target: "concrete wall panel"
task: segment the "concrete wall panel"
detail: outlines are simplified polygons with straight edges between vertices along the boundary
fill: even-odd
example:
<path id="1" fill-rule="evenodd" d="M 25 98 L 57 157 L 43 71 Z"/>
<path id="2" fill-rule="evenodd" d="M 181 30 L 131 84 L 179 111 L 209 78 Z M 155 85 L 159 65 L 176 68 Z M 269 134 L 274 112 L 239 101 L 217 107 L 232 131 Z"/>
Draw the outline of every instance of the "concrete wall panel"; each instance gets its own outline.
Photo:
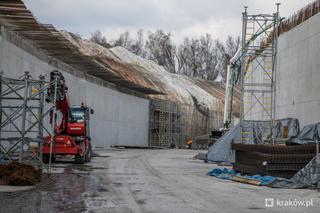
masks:
<path id="1" fill-rule="evenodd" d="M 78 77 L 60 69 L 64 76 L 68 85 L 70 102 L 73 105 L 79 105 L 83 102 L 94 109 L 95 113 L 91 118 L 91 132 L 94 146 L 105 147 L 116 144 L 127 145 L 148 145 L 148 127 L 149 105 L 149 100 L 122 93 L 117 91 L 88 81 L 83 78 Z M 33 77 L 37 78 L 41 74 L 47 75 L 47 80 L 51 71 L 57 69 L 46 62 L 36 57 L 13 44 L 3 36 L 0 37 L 0 69 L 4 72 L 4 76 L 9 77 L 16 78 L 22 75 L 24 71 L 30 71 Z"/>
<path id="2" fill-rule="evenodd" d="M 320 26 L 320 14 L 318 14 L 291 30 L 283 34 L 279 37 L 278 48 L 277 79 L 276 118 L 282 118 L 291 117 L 299 119 L 301 126 L 312 123 L 320 122 L 320 112 L 319 108 L 320 104 Z"/>

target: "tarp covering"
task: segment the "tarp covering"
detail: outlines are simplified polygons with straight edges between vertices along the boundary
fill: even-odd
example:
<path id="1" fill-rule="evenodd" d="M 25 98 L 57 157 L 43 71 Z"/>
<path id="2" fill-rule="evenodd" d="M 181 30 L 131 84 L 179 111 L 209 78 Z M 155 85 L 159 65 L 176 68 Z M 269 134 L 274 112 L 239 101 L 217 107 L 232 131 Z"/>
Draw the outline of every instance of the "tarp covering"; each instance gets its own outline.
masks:
<path id="1" fill-rule="evenodd" d="M 317 165 L 317 157 L 316 155 L 307 165 L 294 175 L 291 179 L 277 178 L 276 179 L 272 184 L 270 184 L 271 187 L 280 188 L 315 188 L 317 184 L 318 175 L 320 175 L 319 171 L 318 170 L 319 165 Z M 319 153 L 318 157 L 320 157 Z"/>
<path id="2" fill-rule="evenodd" d="M 240 127 L 241 126 L 237 125 L 236 126 L 232 128 L 226 133 L 209 148 L 208 153 L 208 161 L 215 162 L 234 162 L 234 154 L 231 149 L 231 143 L 240 141 Z"/>
<path id="3" fill-rule="evenodd" d="M 227 162 L 231 163 L 235 161 L 234 153 L 231 149 L 231 142 L 239 143 L 241 138 L 240 131 L 240 126 L 239 124 L 232 128 L 226 133 L 209 148 L 208 153 L 208 161 L 215 162 Z M 284 119 L 278 120 L 274 128 L 273 129 L 274 135 L 273 135 L 276 139 L 281 137 L 286 136 L 290 139 L 296 137 L 299 133 L 299 120 L 291 118 Z M 250 126 L 245 127 L 250 128 L 250 132 L 254 132 L 252 139 L 245 141 L 249 144 L 256 144 L 260 139 L 262 134 L 260 129 L 256 127 Z"/>
<path id="4" fill-rule="evenodd" d="M 213 168 L 208 174 L 208 175 L 216 177 L 220 179 L 232 180 L 234 176 L 239 177 L 249 180 L 255 180 L 259 181 L 261 186 L 266 186 L 271 184 L 275 179 L 275 177 L 269 176 L 251 175 L 253 176 L 246 175 L 242 175 L 239 173 L 237 173 L 233 170 L 226 168 Z"/>
<path id="5" fill-rule="evenodd" d="M 236 172 L 233 170 L 226 168 L 220 169 L 222 168 L 215 168 L 211 170 L 208 174 L 209 176 L 213 176 L 219 178 L 219 179 L 223 179 L 230 180 L 232 176 L 236 175 Z"/>
<path id="6" fill-rule="evenodd" d="M 261 182 L 260 185 L 263 186 L 267 186 L 275 188 L 316 188 L 317 184 L 318 175 L 320 175 L 318 172 L 317 167 L 316 155 L 306 166 L 294 175 L 291 179 L 287 179 L 283 178 L 270 176 L 252 175 L 253 176 L 245 175 L 241 175 L 240 173 L 236 173 L 233 169 L 223 168 L 215 168 L 208 172 L 208 175 L 216 177 L 220 179 L 231 180 L 235 176 L 244 178 L 248 180 L 256 180 Z M 320 159 L 320 154 L 318 156 Z"/>
<path id="7" fill-rule="evenodd" d="M 320 174 L 318 170 L 319 165 L 317 165 L 317 157 L 314 157 L 306 166 L 299 171 L 290 179 L 268 176 L 252 175 L 254 176 L 245 176 L 235 172 L 236 171 L 225 168 L 221 169 L 216 167 L 207 174 L 222 179 L 232 179 L 232 177 L 237 176 L 244 178 L 251 179 L 260 180 L 262 185 L 267 185 L 271 187 L 282 188 L 316 188 L 318 176 Z M 273 137 L 277 138 L 281 138 L 285 137 L 288 138 L 287 144 L 300 144 L 315 143 L 316 139 L 320 142 L 320 123 L 313 124 L 305 126 L 299 134 L 299 124 L 298 120 L 289 118 L 290 119 L 285 119 L 279 120 L 273 130 Z M 238 125 L 231 129 L 224 135 L 213 145 L 208 149 L 208 161 L 215 162 L 234 162 L 234 154 L 231 148 L 231 142 L 238 143 L 240 140 L 240 126 Z M 320 159 L 320 154 L 318 156 Z"/>
<path id="8" fill-rule="evenodd" d="M 300 128 L 299 121 L 300 120 L 291 118 L 287 118 L 285 119 L 277 120 L 276 124 L 273 128 L 273 136 L 275 139 L 275 140 L 279 138 L 290 138 L 297 137 L 299 134 Z"/>
<path id="9" fill-rule="evenodd" d="M 238 124 L 227 132 L 211 146 L 208 150 L 208 161 L 215 162 L 227 162 L 231 163 L 235 161 L 234 153 L 233 152 L 231 148 L 231 142 L 238 143 L 241 141 L 240 129 L 240 125 Z M 251 139 L 246 141 L 247 144 L 256 144 L 261 134 L 259 129 L 252 126 L 246 126 L 247 131 L 254 132 L 254 133 Z"/>
<path id="10" fill-rule="evenodd" d="M 289 145 L 294 144 L 300 144 L 315 143 L 316 139 L 319 141 L 320 141 L 320 137 L 319 139 L 320 133 L 320 123 L 315 123 L 317 124 L 312 124 L 304 126 L 304 127 L 300 133 L 297 137 L 293 137 L 285 143 Z"/>

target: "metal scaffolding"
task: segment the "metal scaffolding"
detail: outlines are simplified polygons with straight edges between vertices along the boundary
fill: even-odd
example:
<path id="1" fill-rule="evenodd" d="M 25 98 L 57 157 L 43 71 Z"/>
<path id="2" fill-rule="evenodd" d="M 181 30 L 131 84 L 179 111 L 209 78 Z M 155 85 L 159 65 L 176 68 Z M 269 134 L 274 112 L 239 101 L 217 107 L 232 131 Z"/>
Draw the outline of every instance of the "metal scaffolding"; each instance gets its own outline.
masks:
<path id="1" fill-rule="evenodd" d="M 222 127 L 223 123 L 223 113 L 219 111 L 209 111 L 208 115 L 204 116 L 201 112 L 200 113 L 194 105 L 190 105 L 173 102 L 165 100 L 158 100 L 154 99 L 150 100 L 149 111 L 149 145 L 152 146 L 168 147 L 173 146 L 181 148 L 185 147 L 187 141 L 201 135 L 208 134 L 212 130 Z"/>
<path id="2" fill-rule="evenodd" d="M 275 118 L 275 78 L 277 46 L 277 36 L 278 38 L 276 27 L 280 24 L 279 11 L 279 4 L 277 4 L 277 13 L 271 14 L 248 15 L 246 6 L 243 16 L 242 44 L 241 69 L 240 77 L 241 97 L 240 121 L 241 131 L 241 140 L 246 143 L 251 142 L 263 143 L 267 136 L 270 136 L 272 132 L 272 128 Z"/>
<path id="3" fill-rule="evenodd" d="M 39 79 L 35 80 L 34 81 L 27 71 L 21 78 L 16 79 L 4 77 L 2 71 L 0 74 L 0 115 L 0 161 L 17 161 L 38 166 L 42 168 L 42 141 L 46 132 L 49 136 L 53 132 L 51 127 L 46 127 L 44 124 L 44 118 L 56 107 L 52 103 L 48 104 L 45 107 L 46 92 L 49 87 L 53 88 L 56 92 L 56 80 L 52 82 L 46 82 L 44 76 L 40 75 Z"/>
<path id="4" fill-rule="evenodd" d="M 177 103 L 167 101 L 159 100 L 150 100 L 149 111 L 149 145 L 154 146 L 166 147 L 173 146 L 179 146 L 181 142 L 182 137 L 181 132 L 181 110 Z"/>

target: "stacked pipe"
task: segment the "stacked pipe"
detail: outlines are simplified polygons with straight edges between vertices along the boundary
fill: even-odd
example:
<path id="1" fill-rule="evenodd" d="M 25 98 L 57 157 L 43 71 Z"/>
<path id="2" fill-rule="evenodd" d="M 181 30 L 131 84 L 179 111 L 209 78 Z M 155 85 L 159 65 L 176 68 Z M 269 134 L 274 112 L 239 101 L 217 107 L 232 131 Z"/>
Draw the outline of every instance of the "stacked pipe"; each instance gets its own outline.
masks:
<path id="1" fill-rule="evenodd" d="M 231 147 L 235 152 L 235 163 L 234 167 L 235 171 L 247 174 L 255 175 L 256 174 L 265 175 L 269 175 L 279 177 L 290 178 L 297 172 L 301 169 L 314 157 L 316 152 L 316 148 L 315 144 L 309 144 L 293 146 L 280 145 L 262 144 L 245 144 L 233 143 Z"/>

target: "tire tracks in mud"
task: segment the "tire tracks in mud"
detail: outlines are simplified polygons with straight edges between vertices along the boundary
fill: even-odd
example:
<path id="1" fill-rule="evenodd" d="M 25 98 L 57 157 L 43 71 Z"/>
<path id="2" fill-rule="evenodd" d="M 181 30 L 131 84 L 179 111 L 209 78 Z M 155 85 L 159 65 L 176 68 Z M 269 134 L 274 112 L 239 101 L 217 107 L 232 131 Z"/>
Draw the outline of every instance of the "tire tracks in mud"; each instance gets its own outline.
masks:
<path id="1" fill-rule="evenodd" d="M 143 169 L 156 178 L 159 179 L 158 185 L 170 192 L 170 195 L 181 200 L 184 204 L 189 205 L 193 203 L 198 203 L 200 207 L 195 207 L 192 209 L 201 212 L 212 212 L 212 209 L 204 209 L 200 206 L 208 206 L 212 205 L 212 197 L 208 196 L 208 191 L 204 191 L 196 187 L 192 186 L 193 182 L 190 182 L 186 185 L 184 181 L 166 177 L 158 170 L 151 165 L 148 159 L 154 158 L 158 154 L 153 153 L 152 157 L 147 155 L 140 156 L 138 159 Z M 222 208 L 217 207 L 216 211 L 217 210 L 223 212 Z M 196 179 L 193 181 L 197 181 Z"/>
<path id="2" fill-rule="evenodd" d="M 197 181 L 197 176 L 192 176 L 192 178 L 187 177 L 183 177 L 183 175 L 179 175 L 175 178 L 172 174 L 164 174 L 155 167 L 151 162 L 157 159 L 161 160 L 164 156 L 156 157 L 160 154 L 155 152 L 145 153 L 130 153 L 125 157 L 116 157 L 112 160 L 122 160 L 120 164 L 115 162 L 116 166 L 118 164 L 120 165 L 111 172 L 116 175 L 109 177 L 109 181 L 115 181 L 115 178 L 120 178 L 116 173 L 128 173 L 133 174 L 130 178 L 128 174 L 128 180 L 121 178 L 119 182 L 123 183 L 119 189 L 115 189 L 119 197 L 126 196 L 125 200 L 130 208 L 131 212 L 149 212 L 151 207 L 147 204 L 157 203 L 157 198 L 163 199 L 172 203 L 176 203 L 178 208 L 182 209 L 185 212 L 207 212 L 218 211 L 223 212 L 224 209 L 218 206 L 212 207 L 212 201 L 217 198 L 210 197 L 210 190 L 202 190 L 202 188 L 198 187 L 195 181 Z M 139 184 L 144 184 L 154 186 L 150 188 L 143 188 L 143 185 L 139 186 Z"/>
<path id="3" fill-rule="evenodd" d="M 148 156 L 139 156 L 139 157 L 136 161 L 138 165 L 142 165 L 138 168 L 140 168 L 150 177 L 152 177 L 152 182 L 157 185 L 163 190 L 165 190 L 165 192 L 164 193 L 179 200 L 184 204 L 187 205 L 188 203 L 181 194 L 175 192 L 177 191 L 173 190 L 171 185 L 168 181 L 162 174 L 161 172 L 160 172 L 156 169 L 149 163 L 147 159 L 150 159 L 150 156 L 146 155 Z M 155 154 L 153 153 L 152 157 L 157 154 Z"/>
<path id="4" fill-rule="evenodd" d="M 149 184 L 157 185 L 160 189 L 164 191 L 163 194 L 167 194 L 175 198 L 180 197 L 169 190 L 165 184 L 163 184 L 163 179 L 160 173 L 144 160 L 143 159 L 143 154 L 132 154 L 134 155 L 129 155 L 124 158 L 119 158 L 126 161 L 121 163 L 121 168 L 116 168 L 116 172 L 123 171 L 128 172 L 128 168 L 130 168 L 130 173 L 135 173 L 134 177 L 136 178 L 136 182 L 125 182 L 119 181 L 123 184 L 120 189 L 114 189 L 119 196 L 124 193 L 132 199 L 128 200 L 125 200 L 132 204 L 131 200 L 135 202 L 134 206 L 130 205 L 130 210 L 133 212 L 148 212 L 150 211 L 143 206 L 149 201 L 146 199 L 141 199 L 141 193 L 145 194 L 143 188 L 133 189 L 139 184 L 145 184 L 146 181 Z M 112 181 L 115 178 L 111 177 L 107 178 Z M 185 202 L 182 198 L 181 201 Z M 119 159 L 115 158 L 114 160 Z M 140 198 L 139 196 L 140 193 Z"/>

